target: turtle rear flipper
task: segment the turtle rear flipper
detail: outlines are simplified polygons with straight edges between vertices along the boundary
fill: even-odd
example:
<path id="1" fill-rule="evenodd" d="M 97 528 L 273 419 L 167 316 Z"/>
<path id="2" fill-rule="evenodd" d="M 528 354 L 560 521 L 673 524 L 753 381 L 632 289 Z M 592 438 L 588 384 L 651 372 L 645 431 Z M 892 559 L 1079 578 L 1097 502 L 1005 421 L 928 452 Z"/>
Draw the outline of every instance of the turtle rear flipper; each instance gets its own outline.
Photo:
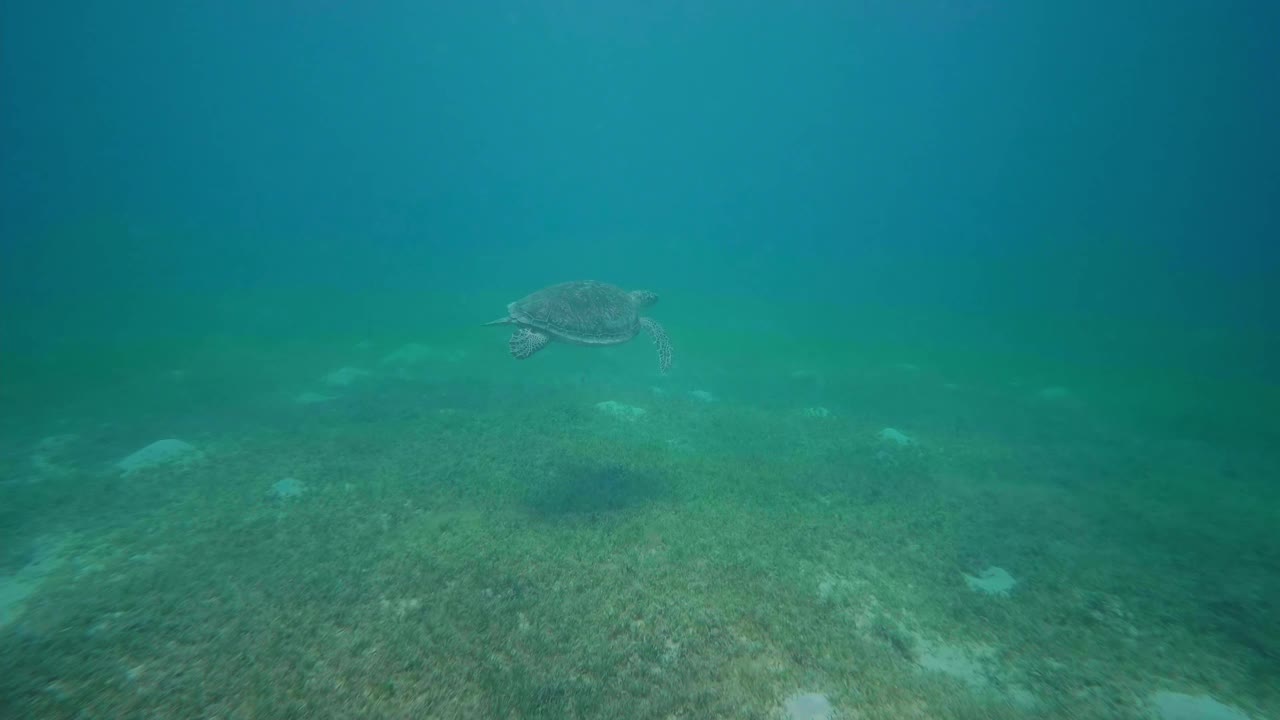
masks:
<path id="1" fill-rule="evenodd" d="M 546 335 L 522 328 L 513 334 L 509 340 L 509 346 L 512 356 L 518 359 L 527 359 L 544 347 L 550 342 L 550 338 Z"/>
<path id="2" fill-rule="evenodd" d="M 655 320 L 642 316 L 639 320 L 641 327 L 652 337 L 658 352 L 661 373 L 665 375 L 669 371 L 672 360 L 672 347 L 664 328 Z"/>

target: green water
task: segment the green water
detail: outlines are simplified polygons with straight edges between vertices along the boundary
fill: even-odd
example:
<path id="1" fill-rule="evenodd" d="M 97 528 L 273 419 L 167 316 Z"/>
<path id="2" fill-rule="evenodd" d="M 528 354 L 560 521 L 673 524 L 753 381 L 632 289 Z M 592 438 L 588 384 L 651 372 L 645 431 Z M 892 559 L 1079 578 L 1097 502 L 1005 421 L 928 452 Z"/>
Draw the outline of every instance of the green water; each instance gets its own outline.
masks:
<path id="1" fill-rule="evenodd" d="M 847 720 L 1263 720 L 1280 718 L 1280 202 L 1278 2 L 693 1 L 500 0 L 461 2 L 9 1 L 0 3 L 0 719 Z M 555 342 L 525 361 L 509 356 L 510 327 L 484 327 L 516 299 L 557 282 L 592 279 L 659 294 L 646 313 L 670 334 L 675 364 L 665 376 L 648 338 L 592 349 Z"/>

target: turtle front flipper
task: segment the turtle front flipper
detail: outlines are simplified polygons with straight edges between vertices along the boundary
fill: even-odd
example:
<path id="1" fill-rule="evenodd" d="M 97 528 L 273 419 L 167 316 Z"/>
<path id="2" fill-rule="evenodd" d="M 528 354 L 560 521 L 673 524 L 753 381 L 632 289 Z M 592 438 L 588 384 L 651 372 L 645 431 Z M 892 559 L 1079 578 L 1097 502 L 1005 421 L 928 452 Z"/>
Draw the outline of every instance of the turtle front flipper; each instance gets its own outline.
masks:
<path id="1" fill-rule="evenodd" d="M 518 359 L 527 359 L 544 347 L 550 342 L 550 338 L 546 335 L 522 327 L 514 333 L 509 340 L 509 346 L 512 356 Z"/>
<path id="2" fill-rule="evenodd" d="M 640 320 L 641 327 L 651 336 L 658 351 L 661 372 L 665 375 L 669 371 L 672 360 L 672 348 L 667 334 L 662 326 L 657 321 L 643 316 Z"/>

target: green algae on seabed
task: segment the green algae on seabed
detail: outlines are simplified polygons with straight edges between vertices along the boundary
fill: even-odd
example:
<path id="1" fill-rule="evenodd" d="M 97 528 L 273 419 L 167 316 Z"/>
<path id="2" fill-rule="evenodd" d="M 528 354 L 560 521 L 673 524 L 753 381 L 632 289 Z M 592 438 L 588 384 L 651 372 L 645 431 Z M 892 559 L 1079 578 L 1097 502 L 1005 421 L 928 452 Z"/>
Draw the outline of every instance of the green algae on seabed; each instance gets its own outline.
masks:
<path id="1" fill-rule="evenodd" d="M 938 387 L 934 409 L 909 425 L 929 444 L 888 450 L 875 435 L 891 414 L 877 403 L 845 403 L 845 392 L 866 398 L 856 369 L 825 373 L 824 417 L 752 400 L 768 378 L 716 383 L 725 400 L 710 404 L 615 383 L 483 386 L 432 376 L 366 378 L 344 390 L 343 401 L 299 407 L 283 392 L 274 416 L 255 405 L 251 431 L 223 436 L 217 461 L 142 473 L 122 486 L 110 475 L 76 475 L 77 496 L 46 492 L 51 482 L 3 486 L 4 498 L 94 529 L 69 558 L 86 571 L 53 575 L 8 630 L 0 665 L 0 696 L 6 716 L 255 714 L 276 717 L 774 717 L 795 692 L 819 687 L 839 716 L 997 718 L 1142 717 L 1141 699 L 1158 688 L 1194 689 L 1207 676 L 1236 704 L 1273 710 L 1274 623 L 1241 587 L 1268 587 L 1273 579 L 1217 555 L 1262 540 L 1275 505 L 1230 506 L 1233 523 L 1210 526 L 1221 544 L 1167 542 L 1194 483 L 1224 459 L 1151 438 L 1141 455 L 1098 431 L 1103 417 L 1051 415 L 1052 437 L 1019 432 L 1019 424 L 1062 409 L 1028 406 L 1020 393 L 967 377 L 964 392 Z M 972 592 L 964 580 L 993 565 L 1017 568 L 1021 585 L 1006 599 Z M 307 491 L 282 510 L 269 488 L 287 477 L 305 478 Z M 595 406 L 607 397 L 648 411 L 636 422 L 621 422 Z M 106 458 L 123 455 L 89 425 L 77 433 Z M 1211 588 L 1178 582 L 1190 566 L 1215 575 Z M 1220 505 L 1201 503 L 1194 512 L 1209 520 Z M 1232 459 L 1273 468 L 1271 456 Z"/>

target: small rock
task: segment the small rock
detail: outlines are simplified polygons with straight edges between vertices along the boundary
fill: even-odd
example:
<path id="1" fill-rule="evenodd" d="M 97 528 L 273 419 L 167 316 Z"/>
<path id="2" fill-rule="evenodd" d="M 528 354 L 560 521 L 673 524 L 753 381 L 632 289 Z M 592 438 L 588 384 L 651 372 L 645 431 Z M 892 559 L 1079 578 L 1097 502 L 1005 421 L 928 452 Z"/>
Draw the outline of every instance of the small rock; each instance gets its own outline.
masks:
<path id="1" fill-rule="evenodd" d="M 647 411 L 642 408 L 626 405 L 611 400 L 597 403 L 595 407 L 600 411 L 616 418 L 633 421 L 645 415 Z"/>
<path id="2" fill-rule="evenodd" d="M 699 401 L 709 403 L 716 401 L 716 397 L 708 391 L 702 390 L 695 390 L 690 392 L 691 397 Z"/>
<path id="3" fill-rule="evenodd" d="M 116 466 L 126 477 L 141 470 L 162 465 L 175 464 L 187 464 L 200 458 L 201 454 L 194 446 L 181 440 L 175 439 L 163 439 L 155 442 L 131 454 L 118 462 Z"/>
<path id="4" fill-rule="evenodd" d="M 877 433 L 877 438 L 886 443 L 903 447 L 915 444 L 914 440 L 905 434 L 898 430 L 890 427 L 886 427 Z"/>
<path id="5" fill-rule="evenodd" d="M 976 576 L 964 575 L 966 583 L 971 590 L 989 595 L 1004 597 L 1010 595 L 1017 582 L 1006 570 L 993 566 L 985 569 Z"/>
<path id="6" fill-rule="evenodd" d="M 349 386 L 355 382 L 362 379 L 370 374 L 368 371 L 362 369 L 350 367 L 342 367 L 327 374 L 324 378 L 324 382 L 330 386 L 341 387 Z"/>
<path id="7" fill-rule="evenodd" d="M 831 416 L 831 412 L 827 408 L 819 406 L 807 407 L 800 412 L 803 416 L 811 418 L 826 418 Z"/>
<path id="8" fill-rule="evenodd" d="M 305 484 L 294 478 L 288 477 L 277 481 L 273 484 L 268 492 L 269 497 L 276 500 L 285 500 L 297 497 L 303 494 L 306 490 Z"/>

